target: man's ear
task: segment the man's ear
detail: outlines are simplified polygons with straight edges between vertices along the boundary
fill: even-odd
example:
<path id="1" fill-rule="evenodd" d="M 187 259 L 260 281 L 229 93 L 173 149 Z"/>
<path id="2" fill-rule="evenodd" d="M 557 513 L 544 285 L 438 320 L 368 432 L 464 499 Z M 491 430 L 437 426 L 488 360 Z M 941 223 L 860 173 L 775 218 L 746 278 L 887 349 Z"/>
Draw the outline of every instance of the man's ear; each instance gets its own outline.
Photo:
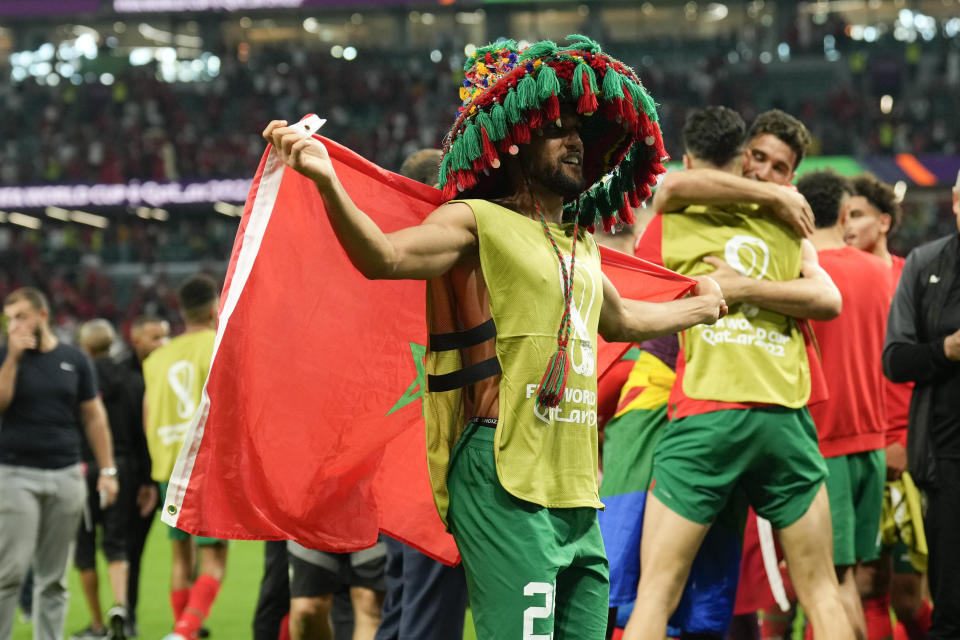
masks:
<path id="1" fill-rule="evenodd" d="M 886 235 L 890 230 L 892 226 L 892 215 L 885 213 L 880 213 L 880 229 L 882 233 Z"/>
<path id="2" fill-rule="evenodd" d="M 684 168 L 688 170 L 692 168 L 692 160 L 688 154 L 684 153 L 682 157 L 682 161 Z"/>

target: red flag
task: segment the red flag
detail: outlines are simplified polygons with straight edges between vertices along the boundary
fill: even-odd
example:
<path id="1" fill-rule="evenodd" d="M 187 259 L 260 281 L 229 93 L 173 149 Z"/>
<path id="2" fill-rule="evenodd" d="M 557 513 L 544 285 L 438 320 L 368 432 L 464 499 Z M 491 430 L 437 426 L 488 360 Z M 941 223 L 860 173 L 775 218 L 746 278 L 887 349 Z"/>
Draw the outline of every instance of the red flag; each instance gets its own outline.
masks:
<path id="1" fill-rule="evenodd" d="M 696 284 L 695 280 L 679 274 L 659 265 L 615 250 L 601 245 L 600 250 L 603 271 L 615 286 L 622 297 L 656 302 L 669 301 L 680 297 L 691 291 Z M 598 337 L 598 384 L 603 386 L 605 376 L 612 371 L 614 366 L 632 345 L 625 343 L 610 343 Z"/>
<path id="2" fill-rule="evenodd" d="M 334 235 L 313 182 L 285 166 L 269 147 L 254 179 L 235 242 L 222 297 L 216 345 L 202 403 L 180 455 L 170 483 L 163 520 L 190 533 L 228 539 L 291 539 L 309 547 L 344 553 L 372 546 L 381 531 L 447 564 L 458 562 L 457 548 L 438 517 L 428 481 L 422 403 L 425 380 L 423 357 L 426 343 L 425 283 L 417 281 L 368 281 L 352 266 Z M 440 191 L 383 170 L 334 142 L 318 137 L 326 146 L 340 180 L 354 202 L 387 232 L 417 224 L 442 202 Z M 688 291 L 689 280 L 618 253 L 605 271 L 629 297 L 646 297 L 647 285 L 663 300 Z"/>

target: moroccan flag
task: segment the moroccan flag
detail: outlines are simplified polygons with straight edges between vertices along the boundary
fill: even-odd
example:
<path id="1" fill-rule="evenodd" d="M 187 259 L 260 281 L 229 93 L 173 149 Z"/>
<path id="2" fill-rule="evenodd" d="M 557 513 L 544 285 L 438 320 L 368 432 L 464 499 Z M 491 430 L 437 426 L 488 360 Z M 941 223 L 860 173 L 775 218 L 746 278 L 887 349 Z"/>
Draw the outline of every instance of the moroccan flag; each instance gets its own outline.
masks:
<path id="1" fill-rule="evenodd" d="M 222 296 L 217 339 L 203 401 L 182 449 L 168 491 L 163 520 L 190 533 L 228 539 L 292 539 L 309 548 L 345 553 L 373 546 L 380 531 L 451 565 L 458 560 L 458 551 L 436 512 L 428 479 L 422 397 L 425 387 L 425 283 L 417 281 L 368 281 L 353 267 L 334 235 L 314 183 L 284 165 L 271 147 L 267 149 L 256 173 L 238 230 Z M 332 141 L 318 137 L 326 146 L 340 180 L 354 202 L 387 232 L 417 224 L 443 200 L 437 190 L 386 171 Z M 619 253 L 606 271 L 627 297 L 670 299 L 689 291 L 692 280 Z M 627 345 L 608 347 L 607 364 L 616 360 Z"/>

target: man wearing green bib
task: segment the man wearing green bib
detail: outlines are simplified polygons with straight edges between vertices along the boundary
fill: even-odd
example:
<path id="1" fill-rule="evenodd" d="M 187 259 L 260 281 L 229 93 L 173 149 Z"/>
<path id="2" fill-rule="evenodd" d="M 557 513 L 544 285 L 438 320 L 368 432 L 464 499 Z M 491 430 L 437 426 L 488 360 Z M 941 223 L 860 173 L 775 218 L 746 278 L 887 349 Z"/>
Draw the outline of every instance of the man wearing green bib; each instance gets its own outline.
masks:
<path id="1" fill-rule="evenodd" d="M 669 399 L 670 420 L 653 454 L 653 477 L 646 501 L 640 563 L 642 568 L 635 607 L 623 637 L 631 640 L 663 638 L 668 616 L 678 604 L 695 555 L 717 517 L 735 510 L 742 527 L 747 505 L 730 507 L 746 501 L 778 531 L 789 560 L 794 584 L 819 638 L 850 638 L 850 629 L 834 623 L 843 616 L 837 581 L 824 548 L 830 539 L 822 524 L 830 519 L 823 482 L 827 470 L 818 449 L 816 430 L 805 406 L 810 396 L 811 382 L 803 335 L 795 319 L 773 308 L 743 303 L 732 306 L 730 315 L 712 327 L 696 326 L 682 332 L 675 380 Z M 782 220 L 752 204 L 688 205 L 680 215 L 657 215 L 644 233 L 638 253 L 689 276 L 710 272 L 721 257 L 742 276 L 777 284 L 799 278 L 803 261 L 800 240 Z M 684 129 L 686 169 L 708 168 L 742 176 L 744 122 L 737 113 L 724 107 L 710 107 L 691 114 Z"/>
<path id="2" fill-rule="evenodd" d="M 186 326 L 185 332 L 152 352 L 143 362 L 145 388 L 144 405 L 144 423 L 152 465 L 151 478 L 159 484 L 162 505 L 174 465 L 195 414 L 200 406 L 203 390 L 210 368 L 213 353 L 219 301 L 217 283 L 207 275 L 195 275 L 183 282 L 178 289 L 180 312 Z M 167 526 L 173 552 L 171 577 L 170 602 L 175 623 L 173 633 L 165 636 L 165 640 L 192 640 L 199 631 L 219 591 L 226 567 L 227 546 L 225 541 L 210 538 L 194 537 L 179 529 Z M 198 576 L 193 580 L 195 555 L 199 557 Z M 200 548 L 195 554 L 193 548 L 194 543 Z"/>
<path id="3" fill-rule="evenodd" d="M 601 52 L 599 45 L 582 36 L 572 36 L 566 47 L 543 41 L 521 50 L 510 40 L 483 47 L 467 60 L 458 116 L 445 144 L 439 180 L 449 201 L 430 214 L 421 225 L 386 234 L 349 200 L 322 144 L 274 120 L 263 133 L 288 165 L 316 182 L 335 233 L 354 265 L 368 278 L 411 278 L 428 280 L 428 391 L 425 403 L 429 471 L 438 510 L 455 538 L 463 558 L 478 636 L 485 639 L 603 639 L 607 623 L 608 569 L 597 520 L 596 342 L 598 331 L 608 340 L 633 342 L 715 320 L 726 311 L 718 286 L 702 278 L 692 297 L 660 304 L 622 299 L 600 270 L 599 250 L 587 227 L 631 221 L 630 206 L 639 206 L 662 167 L 664 153 L 653 102 L 632 70 Z"/>

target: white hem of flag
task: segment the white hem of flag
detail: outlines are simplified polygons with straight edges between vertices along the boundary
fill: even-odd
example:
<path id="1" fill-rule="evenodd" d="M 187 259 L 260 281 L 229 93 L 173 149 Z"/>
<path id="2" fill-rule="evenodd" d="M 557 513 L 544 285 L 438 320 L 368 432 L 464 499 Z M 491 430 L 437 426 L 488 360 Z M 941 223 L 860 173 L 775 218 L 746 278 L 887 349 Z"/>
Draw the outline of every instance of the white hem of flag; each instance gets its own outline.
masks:
<path id="1" fill-rule="evenodd" d="M 277 198 L 285 167 L 275 150 L 271 147 L 259 182 L 230 284 L 219 319 L 210 369 L 212 373 L 217 354 L 231 316 L 237 305 L 256 259 Z M 191 423 L 171 476 L 165 502 L 161 514 L 162 521 L 176 528 L 184 499 L 204 432 L 206 420 L 209 413 L 210 402 L 205 381 L 200 406 Z"/>

